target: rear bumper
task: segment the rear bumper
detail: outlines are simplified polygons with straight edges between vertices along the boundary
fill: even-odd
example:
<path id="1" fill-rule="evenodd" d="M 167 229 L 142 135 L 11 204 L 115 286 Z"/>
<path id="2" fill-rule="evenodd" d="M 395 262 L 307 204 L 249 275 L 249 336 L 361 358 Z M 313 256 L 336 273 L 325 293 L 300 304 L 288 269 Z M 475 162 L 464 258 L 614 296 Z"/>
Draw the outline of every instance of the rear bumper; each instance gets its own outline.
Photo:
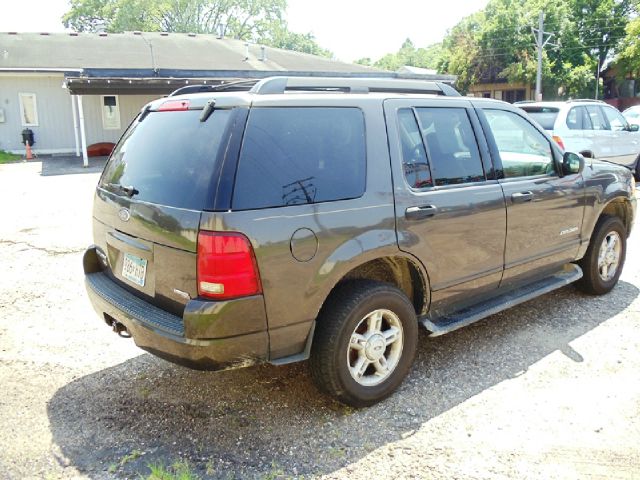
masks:
<path id="1" fill-rule="evenodd" d="M 229 326 L 233 323 L 228 314 L 245 312 L 250 308 L 253 312 L 252 319 L 264 317 L 264 307 L 261 297 L 249 297 L 226 302 L 206 302 L 194 300 L 188 304 L 182 319 L 147 302 L 119 286 L 104 273 L 87 268 L 88 263 L 85 258 L 85 283 L 89 298 L 98 315 L 109 324 L 114 320 L 124 325 L 133 338 L 137 346 L 157 356 L 172 362 L 196 369 L 217 370 L 242 367 L 265 361 L 268 355 L 268 335 L 266 329 L 266 317 L 263 323 L 259 321 L 253 327 L 259 330 L 246 333 L 248 323 L 242 318 L 237 319 L 242 334 L 233 335 Z M 217 332 L 227 336 L 216 338 L 192 338 L 189 332 L 197 334 Z M 95 250 L 91 247 L 84 255 L 95 255 Z M 256 305 L 262 305 L 262 312 L 256 310 Z M 222 312 L 224 318 L 219 317 Z"/>

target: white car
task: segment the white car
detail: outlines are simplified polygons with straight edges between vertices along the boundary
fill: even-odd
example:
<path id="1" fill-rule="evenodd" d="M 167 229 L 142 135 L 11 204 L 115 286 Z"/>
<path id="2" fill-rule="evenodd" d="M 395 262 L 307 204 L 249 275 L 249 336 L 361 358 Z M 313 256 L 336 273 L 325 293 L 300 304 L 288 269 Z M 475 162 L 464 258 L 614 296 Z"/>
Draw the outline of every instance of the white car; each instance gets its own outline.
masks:
<path id="1" fill-rule="evenodd" d="M 631 125 L 640 125 L 640 105 L 636 105 L 626 109 L 622 112 L 624 116 Z"/>
<path id="2" fill-rule="evenodd" d="M 640 135 L 638 125 L 630 124 L 624 116 L 615 108 L 603 102 L 594 100 L 572 100 L 570 101 L 544 102 L 518 102 L 517 106 L 525 111 L 546 130 L 552 135 L 554 139 L 564 150 L 582 154 L 587 157 L 613 162 L 627 167 L 636 172 L 636 176 L 640 176 Z"/>

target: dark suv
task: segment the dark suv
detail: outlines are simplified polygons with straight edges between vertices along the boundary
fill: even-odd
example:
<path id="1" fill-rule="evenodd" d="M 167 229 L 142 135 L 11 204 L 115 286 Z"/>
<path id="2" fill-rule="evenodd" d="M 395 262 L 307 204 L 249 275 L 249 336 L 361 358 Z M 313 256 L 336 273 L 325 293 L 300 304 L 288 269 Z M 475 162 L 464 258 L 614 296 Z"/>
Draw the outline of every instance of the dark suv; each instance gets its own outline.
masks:
<path id="1" fill-rule="evenodd" d="M 278 77 L 262 80 L 247 91 L 209 91 L 170 96 L 147 104 L 125 133 L 110 158 L 96 190 L 93 223 L 95 244 L 84 255 L 87 290 L 96 311 L 117 332 L 131 335 L 138 346 L 168 360 L 194 368 L 214 370 L 266 362 L 278 365 L 309 359 L 312 375 L 321 389 L 354 406 L 371 405 L 394 392 L 412 365 L 420 323 L 434 336 L 444 334 L 499 311 L 575 281 L 588 293 L 604 294 L 617 284 L 635 211 L 635 184 L 629 169 L 563 152 L 522 110 L 496 100 L 462 98 L 451 87 L 433 82 L 368 79 Z"/>

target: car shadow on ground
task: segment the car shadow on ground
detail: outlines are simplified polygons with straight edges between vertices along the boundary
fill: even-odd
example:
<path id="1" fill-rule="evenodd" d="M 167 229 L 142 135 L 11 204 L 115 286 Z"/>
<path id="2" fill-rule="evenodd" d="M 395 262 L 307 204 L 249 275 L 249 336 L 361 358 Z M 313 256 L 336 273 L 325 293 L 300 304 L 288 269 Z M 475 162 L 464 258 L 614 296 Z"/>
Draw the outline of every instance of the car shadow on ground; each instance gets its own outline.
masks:
<path id="1" fill-rule="evenodd" d="M 631 283 L 621 282 L 614 291 L 603 297 L 587 297 L 570 286 L 493 316 L 477 324 L 438 338 L 430 339 L 422 332 L 417 357 L 409 377 L 397 393 L 382 403 L 368 409 L 356 410 L 343 406 L 320 394 L 313 385 L 304 364 L 281 367 L 263 366 L 219 373 L 190 371 L 145 354 L 118 365 L 78 379 L 58 390 L 48 404 L 48 417 L 60 462 L 74 466 L 89 476 L 115 475 L 129 478 L 148 473 L 148 464 L 186 459 L 196 474 L 209 478 L 271 478 L 280 470 L 291 476 L 330 473 L 361 458 L 382 446 L 410 434 L 426 422 L 488 388 L 518 375 L 549 354 L 559 350 L 576 362 L 584 361 L 581 355 L 568 344 L 629 307 L 640 291 Z"/>

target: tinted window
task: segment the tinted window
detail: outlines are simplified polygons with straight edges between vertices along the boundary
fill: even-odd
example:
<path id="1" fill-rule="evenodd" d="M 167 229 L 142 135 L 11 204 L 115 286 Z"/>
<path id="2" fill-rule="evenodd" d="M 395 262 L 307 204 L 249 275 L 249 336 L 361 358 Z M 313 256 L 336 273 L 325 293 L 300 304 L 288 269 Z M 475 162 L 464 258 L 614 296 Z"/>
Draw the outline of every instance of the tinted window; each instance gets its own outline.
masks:
<path id="1" fill-rule="evenodd" d="M 609 107 L 602 107 L 602 108 L 609 123 L 611 130 L 616 131 L 620 131 L 625 130 L 627 126 L 627 122 L 623 116 L 618 111 L 613 108 Z"/>
<path id="2" fill-rule="evenodd" d="M 593 130 L 604 130 L 608 129 L 606 122 L 600 108 L 597 106 L 585 106 L 588 113 Z"/>
<path id="3" fill-rule="evenodd" d="M 554 172 L 553 161 L 553 156 L 550 144 L 545 136 L 524 119 L 515 113 L 499 110 L 484 110 L 485 114 L 491 129 L 502 163 L 505 178 L 539 175 Z"/>
<path id="4" fill-rule="evenodd" d="M 417 108 L 416 110 L 426 145 L 435 186 L 484 181 L 485 177 L 474 133 L 465 108 Z"/>
<path id="5" fill-rule="evenodd" d="M 218 149 L 231 111 L 216 110 L 206 122 L 199 122 L 201 111 L 194 111 L 152 112 L 141 122 L 135 121 L 123 136 L 113 153 L 102 176 L 100 186 L 118 193 L 117 185 L 133 187 L 140 192 L 133 197 L 138 200 L 181 208 L 200 210 L 204 208 L 210 185 Z"/>
<path id="6" fill-rule="evenodd" d="M 403 170 L 408 184 L 413 188 L 418 188 L 429 187 L 433 185 L 430 171 L 422 138 L 413 110 L 409 109 L 401 109 L 398 114 L 399 120 L 399 134 L 402 148 Z"/>
<path id="7" fill-rule="evenodd" d="M 581 106 L 577 107 L 574 107 L 570 109 L 567 115 L 566 124 L 569 129 L 578 130 L 588 130 L 592 129 L 590 119 L 588 114 L 585 108 Z"/>
<path id="8" fill-rule="evenodd" d="M 366 167 L 364 121 L 362 112 L 355 108 L 256 108 L 251 110 L 245 133 L 237 172 L 233 203 L 233 209 L 250 209 L 312 203 L 360 197 L 364 192 Z"/>
<path id="9" fill-rule="evenodd" d="M 559 109 L 554 107 L 538 107 L 529 106 L 525 107 L 520 107 L 531 117 L 546 130 L 553 130 L 556 119 L 558 115 Z"/>

